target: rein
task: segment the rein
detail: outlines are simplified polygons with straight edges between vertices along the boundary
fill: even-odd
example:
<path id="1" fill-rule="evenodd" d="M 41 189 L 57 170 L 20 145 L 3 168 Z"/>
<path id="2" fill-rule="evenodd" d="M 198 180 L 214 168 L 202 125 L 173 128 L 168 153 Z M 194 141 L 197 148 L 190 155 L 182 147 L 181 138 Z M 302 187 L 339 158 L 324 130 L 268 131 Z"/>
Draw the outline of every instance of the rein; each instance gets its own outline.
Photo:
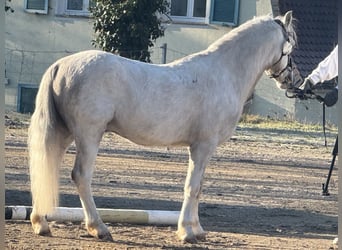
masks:
<path id="1" fill-rule="evenodd" d="M 301 89 L 297 87 L 291 87 L 287 89 L 286 89 L 285 93 L 286 97 L 291 98 L 297 98 L 301 100 L 316 99 L 320 102 L 324 102 L 324 98 L 310 90 L 306 92 L 305 92 Z"/>

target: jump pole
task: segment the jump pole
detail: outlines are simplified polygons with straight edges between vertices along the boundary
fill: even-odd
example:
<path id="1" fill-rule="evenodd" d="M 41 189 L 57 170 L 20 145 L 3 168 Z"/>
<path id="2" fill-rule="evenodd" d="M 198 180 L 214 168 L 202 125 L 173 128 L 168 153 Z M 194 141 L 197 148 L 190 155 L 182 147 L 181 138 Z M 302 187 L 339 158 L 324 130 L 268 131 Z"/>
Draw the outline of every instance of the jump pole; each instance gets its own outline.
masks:
<path id="1" fill-rule="evenodd" d="M 159 225 L 177 225 L 178 220 L 180 212 L 178 211 L 152 210 L 145 210 L 123 209 L 114 209 L 98 208 L 97 210 L 103 222 L 116 223 L 144 224 Z M 67 221 L 72 222 L 80 222 L 84 221 L 84 217 L 83 208 L 57 207 L 53 213 L 46 216 L 48 221 L 54 221 L 63 222 Z M 29 220 L 32 209 L 32 206 L 5 206 L 5 220 Z"/>

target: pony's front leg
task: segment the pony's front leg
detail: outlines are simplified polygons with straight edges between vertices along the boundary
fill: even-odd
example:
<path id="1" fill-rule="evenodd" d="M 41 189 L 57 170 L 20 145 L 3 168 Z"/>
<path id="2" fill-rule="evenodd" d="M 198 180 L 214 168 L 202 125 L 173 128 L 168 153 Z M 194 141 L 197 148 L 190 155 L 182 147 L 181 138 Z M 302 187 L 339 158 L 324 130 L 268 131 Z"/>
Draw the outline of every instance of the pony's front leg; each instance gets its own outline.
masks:
<path id="1" fill-rule="evenodd" d="M 92 195 L 91 188 L 91 180 L 92 178 L 94 165 L 98 149 L 98 141 L 95 142 L 91 140 L 86 141 L 84 137 L 81 142 L 76 139 L 76 144 L 77 150 L 76 159 L 74 167 L 72 171 L 72 177 L 77 187 L 84 212 L 85 216 L 85 221 L 88 233 L 92 236 L 104 240 L 109 241 L 113 241 L 112 237 L 108 229 L 101 219 L 97 212 L 95 203 Z"/>
<path id="2" fill-rule="evenodd" d="M 199 222 L 198 209 L 200 193 L 201 193 L 204 172 L 207 164 L 216 147 L 216 144 L 208 142 L 204 143 L 202 142 L 190 146 L 189 155 L 189 162 L 188 171 L 184 188 L 184 199 L 180 215 L 178 222 L 178 228 L 177 235 L 183 242 L 196 243 L 198 239 L 205 239 L 205 233 Z"/>

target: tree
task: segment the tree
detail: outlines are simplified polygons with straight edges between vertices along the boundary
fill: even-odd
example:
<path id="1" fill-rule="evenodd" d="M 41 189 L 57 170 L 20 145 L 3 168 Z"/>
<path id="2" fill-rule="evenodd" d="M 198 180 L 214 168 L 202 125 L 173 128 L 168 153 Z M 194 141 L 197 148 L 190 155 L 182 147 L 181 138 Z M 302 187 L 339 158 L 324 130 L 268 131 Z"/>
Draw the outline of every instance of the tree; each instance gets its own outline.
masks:
<path id="1" fill-rule="evenodd" d="M 102 50 L 118 54 L 125 57 L 146 62 L 151 62 L 149 48 L 153 46 L 153 41 L 164 35 L 164 29 L 161 22 L 160 15 L 169 13 L 169 4 L 167 0 L 94 0 L 94 5 L 89 9 L 94 18 L 94 23 L 93 27 L 95 32 L 95 38 L 92 42 L 93 45 L 102 49 Z"/>

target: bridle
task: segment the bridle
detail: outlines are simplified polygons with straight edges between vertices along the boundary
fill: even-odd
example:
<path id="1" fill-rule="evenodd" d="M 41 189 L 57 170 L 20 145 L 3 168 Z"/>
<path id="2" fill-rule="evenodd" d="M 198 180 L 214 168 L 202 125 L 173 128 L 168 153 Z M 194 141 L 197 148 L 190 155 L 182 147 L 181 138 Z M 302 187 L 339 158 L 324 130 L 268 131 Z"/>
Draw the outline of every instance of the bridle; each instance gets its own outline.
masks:
<path id="1" fill-rule="evenodd" d="M 291 74 L 290 78 L 286 78 L 283 83 L 285 82 L 287 89 L 295 87 L 295 86 L 298 87 L 299 82 L 302 83 L 302 80 L 300 76 L 299 72 L 295 72 L 298 73 L 295 78 L 294 71 L 298 71 L 295 65 L 294 65 L 291 53 L 284 53 L 283 50 L 280 56 L 280 58 L 270 67 L 272 68 L 282 61 L 283 57 L 287 56 L 287 63 L 285 67 L 277 72 L 274 72 L 270 74 L 266 74 L 271 78 L 276 79 L 280 77 L 286 70 L 290 70 Z M 290 38 L 284 25 L 279 19 L 274 19 L 274 20 L 277 24 L 281 26 L 285 41 L 290 43 Z M 297 76 L 298 79 L 296 79 Z"/>
<path id="2" fill-rule="evenodd" d="M 290 69 L 292 73 L 292 58 L 290 54 L 287 54 L 282 52 L 281 56 L 280 57 L 272 66 L 273 67 L 279 63 L 285 55 L 288 58 L 286 66 L 277 73 L 275 73 L 269 74 L 269 77 L 272 78 L 277 78 L 281 76 L 283 72 L 284 73 L 287 69 Z"/>
<path id="3" fill-rule="evenodd" d="M 288 68 L 292 69 L 292 59 L 289 52 L 289 54 L 284 53 L 284 51 L 282 51 L 280 56 L 278 60 L 273 64 L 272 64 L 271 68 L 272 68 L 278 64 L 279 63 L 280 63 L 284 56 L 287 56 L 287 62 L 286 66 L 277 73 L 268 74 L 269 77 L 272 78 L 277 78 L 283 74 Z M 278 19 L 274 19 L 274 20 L 282 29 L 284 37 L 286 42 L 290 42 L 290 38 L 283 23 Z"/>

